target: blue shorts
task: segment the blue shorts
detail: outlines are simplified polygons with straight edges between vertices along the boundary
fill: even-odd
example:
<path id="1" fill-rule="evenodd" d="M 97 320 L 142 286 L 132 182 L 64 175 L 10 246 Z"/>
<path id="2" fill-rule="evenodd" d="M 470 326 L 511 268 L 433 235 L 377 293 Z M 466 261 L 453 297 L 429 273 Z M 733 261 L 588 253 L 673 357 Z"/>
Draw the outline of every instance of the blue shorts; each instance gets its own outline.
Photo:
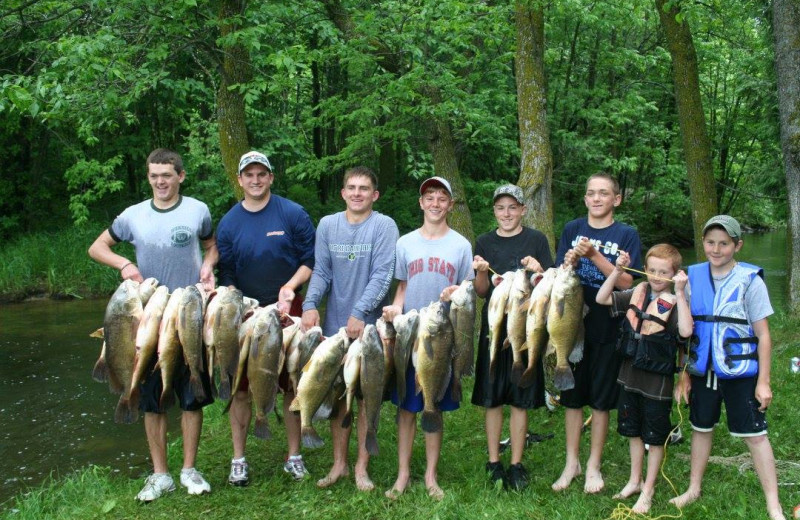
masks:
<path id="1" fill-rule="evenodd" d="M 767 433 L 767 423 L 765 413 L 758 409 L 760 405 L 755 398 L 755 389 L 757 381 L 757 376 L 753 377 L 732 379 L 717 379 L 710 371 L 711 377 L 691 375 L 690 410 L 690 421 L 694 430 L 705 432 L 711 432 L 720 419 L 722 403 L 724 402 L 726 411 L 728 428 L 731 435 L 741 437 L 759 436 Z"/>
<path id="2" fill-rule="evenodd" d="M 406 374 L 406 394 L 404 402 L 400 406 L 396 387 L 392 392 L 391 400 L 394 404 L 409 412 L 416 413 L 423 411 L 424 407 L 423 392 L 416 393 L 416 371 L 412 363 L 409 362 Z M 438 409 L 444 412 L 459 409 L 459 402 L 452 399 L 452 387 L 453 381 L 452 372 L 443 399 L 437 403 Z"/>

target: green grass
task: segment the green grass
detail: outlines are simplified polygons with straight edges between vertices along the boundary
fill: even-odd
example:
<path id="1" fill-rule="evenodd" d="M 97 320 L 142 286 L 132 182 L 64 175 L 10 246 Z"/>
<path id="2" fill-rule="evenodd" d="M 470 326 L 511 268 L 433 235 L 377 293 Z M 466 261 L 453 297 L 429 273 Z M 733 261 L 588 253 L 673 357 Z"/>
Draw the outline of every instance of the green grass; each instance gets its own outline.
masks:
<path id="1" fill-rule="evenodd" d="M 616 413 L 612 411 L 612 425 L 604 459 L 606 491 L 595 497 L 583 494 L 581 481 L 563 493 L 555 494 L 549 488 L 562 469 L 564 452 L 563 412 L 531 411 L 530 428 L 539 433 L 555 433 L 555 438 L 529 447 L 523 460 L 532 478 L 531 486 L 519 494 L 491 487 L 484 473 L 486 454 L 482 410 L 469 404 L 446 416 L 444 446 L 439 468 L 439 480 L 447 495 L 440 504 L 428 499 L 423 485 L 424 443 L 420 432 L 416 439 L 412 467 L 413 482 L 409 491 L 394 503 L 384 498 L 383 492 L 393 484 L 396 474 L 396 431 L 393 405 L 385 404 L 379 433 L 380 455 L 371 460 L 370 473 L 378 489 L 371 493 L 359 493 L 351 478 L 323 491 L 313 483 L 327 472 L 331 463 L 330 435 L 326 423 L 317 424 L 327 446 L 315 451 L 303 450 L 313 478 L 297 484 L 281 470 L 286 447 L 282 427 L 269 417 L 275 437 L 270 441 L 248 439 L 248 458 L 251 468 L 251 486 L 241 489 L 226 485 L 231 450 L 228 420 L 221 414 L 222 402 L 207 408 L 197 466 L 212 484 L 212 495 L 191 498 L 179 487 L 175 493 L 146 506 L 132 500 L 142 485 L 142 478 L 130 479 L 101 468 L 89 468 L 63 479 L 48 482 L 5 504 L 7 519 L 113 518 L 174 519 L 182 518 L 225 519 L 243 518 L 370 519 L 610 519 L 618 503 L 610 497 L 625 484 L 629 472 L 627 442 L 615 432 Z M 799 377 L 789 373 L 789 359 L 800 352 L 800 321 L 783 315 L 773 319 L 774 356 L 772 386 L 776 398 L 768 413 L 771 443 L 779 463 L 780 498 L 787 514 L 800 500 L 800 470 L 790 463 L 798 460 Z M 741 473 L 738 467 L 711 463 L 705 477 L 703 498 L 683 511 L 683 519 L 725 518 L 730 519 L 766 518 L 763 496 L 756 476 L 750 468 Z M 689 473 L 689 441 L 668 450 L 664 471 L 681 492 L 685 489 Z M 724 425 L 717 430 L 712 456 L 732 457 L 747 451 L 744 443 L 729 436 Z M 674 494 L 663 477 L 657 486 L 652 516 L 679 514 L 667 501 Z M 182 460 L 179 434 L 172 433 L 168 459 L 173 476 L 177 477 Z M 588 433 L 582 438 L 582 461 L 588 456 Z M 143 435 L 141 424 L 131 426 L 131 435 Z M 689 437 L 689 425 L 684 421 L 683 432 Z M 355 455 L 355 435 L 349 453 Z"/>
<path id="2" fill-rule="evenodd" d="M 87 254 L 88 247 L 105 228 L 97 225 L 80 228 L 70 228 L 54 232 L 33 234 L 15 239 L 0 251 L 0 302 L 16 301 L 33 296 L 40 296 L 72 298 L 111 294 L 120 282 L 119 273 L 115 270 L 92 261 Z M 121 244 L 115 249 L 121 254 L 133 258 L 133 248 L 128 244 Z"/>

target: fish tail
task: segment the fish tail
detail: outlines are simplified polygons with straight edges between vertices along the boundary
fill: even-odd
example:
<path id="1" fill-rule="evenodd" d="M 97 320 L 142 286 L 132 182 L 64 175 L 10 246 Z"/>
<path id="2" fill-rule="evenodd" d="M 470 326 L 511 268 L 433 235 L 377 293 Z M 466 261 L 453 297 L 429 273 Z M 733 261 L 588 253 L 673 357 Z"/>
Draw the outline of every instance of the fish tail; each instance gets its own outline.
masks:
<path id="1" fill-rule="evenodd" d="M 433 411 L 423 410 L 421 418 L 421 426 L 423 430 L 428 433 L 435 433 L 441 431 L 443 427 L 443 421 L 442 414 L 439 410 Z"/>
<path id="2" fill-rule="evenodd" d="M 140 401 L 141 394 L 139 384 L 134 384 L 131 388 L 129 395 L 130 406 L 133 408 L 138 410 L 138 406 Z"/>
<path id="3" fill-rule="evenodd" d="M 366 449 L 370 456 L 374 456 L 378 455 L 379 450 L 378 445 L 377 438 L 375 430 L 369 429 L 366 434 L 365 445 Z"/>
<path id="4" fill-rule="evenodd" d="M 225 400 L 231 399 L 231 383 L 228 375 L 222 373 L 220 378 L 219 393 L 219 398 Z"/>
<path id="5" fill-rule="evenodd" d="M 138 408 L 132 407 L 131 400 L 124 396 L 121 396 L 115 411 L 115 422 L 123 424 L 133 424 L 138 418 Z"/>
<path id="6" fill-rule="evenodd" d="M 533 367 L 527 367 L 521 375 L 517 384 L 521 388 L 527 388 L 531 386 L 534 382 L 535 378 L 535 371 Z"/>
<path id="7" fill-rule="evenodd" d="M 297 393 L 295 391 L 295 396 L 293 400 L 291 402 L 289 407 L 289 411 L 294 412 L 299 412 L 300 410 L 300 405 L 299 400 L 297 396 Z"/>
<path id="8" fill-rule="evenodd" d="M 260 417 L 257 415 L 255 422 L 254 429 L 254 436 L 260 439 L 268 440 L 273 436 L 269 428 L 266 416 Z"/>
<path id="9" fill-rule="evenodd" d="M 171 387 L 167 388 L 164 388 L 160 397 L 159 404 L 159 408 L 163 411 L 165 411 L 173 406 L 175 401 L 175 397 Z"/>
<path id="10" fill-rule="evenodd" d="M 103 383 L 108 381 L 108 369 L 107 365 L 103 356 L 100 356 L 95 365 L 92 372 L 92 377 L 95 381 Z"/>
<path id="11" fill-rule="evenodd" d="M 555 367 L 554 381 L 554 385 L 559 391 L 569 390 L 575 387 L 575 382 L 573 374 L 569 366 L 561 367 Z"/>
<path id="12" fill-rule="evenodd" d="M 522 375 L 525 370 L 525 366 L 520 359 L 513 362 L 512 368 L 511 379 L 515 385 L 519 385 L 520 380 Z"/>
<path id="13" fill-rule="evenodd" d="M 305 426 L 301 428 L 301 435 L 303 446 L 307 448 L 318 448 L 323 447 L 324 443 L 315 429 L 311 426 Z"/>
<path id="14" fill-rule="evenodd" d="M 344 416 L 342 420 L 341 426 L 343 429 L 347 429 L 351 427 L 352 423 L 353 413 L 349 410 Z"/>
<path id="15" fill-rule="evenodd" d="M 451 396 L 453 400 L 457 402 L 461 402 L 462 398 L 462 386 L 461 379 L 456 376 L 453 380 L 451 391 Z"/>
<path id="16" fill-rule="evenodd" d="M 206 393 L 204 386 L 200 377 L 198 374 L 192 374 L 190 377 L 190 384 L 193 392 L 197 401 L 203 401 L 207 398 Z"/>

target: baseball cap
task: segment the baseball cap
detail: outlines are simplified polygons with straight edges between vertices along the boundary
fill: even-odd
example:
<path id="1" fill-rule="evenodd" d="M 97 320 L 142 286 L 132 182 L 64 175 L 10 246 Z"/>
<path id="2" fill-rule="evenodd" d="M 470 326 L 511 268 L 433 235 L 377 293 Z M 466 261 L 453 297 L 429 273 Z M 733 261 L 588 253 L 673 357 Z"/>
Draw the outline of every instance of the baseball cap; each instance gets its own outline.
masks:
<path id="1" fill-rule="evenodd" d="M 729 236 L 738 242 L 741 238 L 741 227 L 737 220 L 731 216 L 727 215 L 717 215 L 708 220 L 703 227 L 702 234 L 705 235 L 708 229 L 713 226 L 719 226 L 723 228 Z"/>
<path id="2" fill-rule="evenodd" d="M 493 201 L 496 201 L 499 197 L 504 196 L 509 196 L 516 200 L 520 205 L 525 205 L 523 192 L 520 187 L 512 184 L 507 184 L 499 187 L 494 191 Z"/>
<path id="3" fill-rule="evenodd" d="M 427 189 L 435 187 L 440 187 L 444 188 L 451 198 L 453 198 L 453 193 L 450 185 L 448 181 L 440 176 L 434 176 L 424 180 L 420 186 L 419 192 L 422 196 Z"/>
<path id="4" fill-rule="evenodd" d="M 241 156 L 238 167 L 238 174 L 241 174 L 245 167 L 253 163 L 258 163 L 264 165 L 268 170 L 271 174 L 273 170 L 270 162 L 266 155 L 256 151 L 250 151 Z"/>

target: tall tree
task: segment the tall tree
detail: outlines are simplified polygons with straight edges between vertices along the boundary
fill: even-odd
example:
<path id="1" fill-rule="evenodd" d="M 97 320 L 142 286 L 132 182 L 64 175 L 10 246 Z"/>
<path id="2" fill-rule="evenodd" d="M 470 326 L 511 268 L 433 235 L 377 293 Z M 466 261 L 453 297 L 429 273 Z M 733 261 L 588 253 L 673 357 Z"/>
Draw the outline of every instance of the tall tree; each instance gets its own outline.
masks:
<path id="1" fill-rule="evenodd" d="M 699 84 L 698 62 L 690 28 L 680 9 L 680 0 L 656 0 L 655 3 L 666 38 L 668 49 L 672 59 L 673 79 L 675 94 L 692 205 L 692 215 L 696 250 L 698 258 L 702 258 L 702 226 L 711 217 L 717 213 L 718 207 L 715 185 L 710 141 L 708 137 Z"/>
<path id="2" fill-rule="evenodd" d="M 789 264 L 789 290 L 790 304 L 795 311 L 800 310 L 800 4 L 795 0 L 773 0 L 773 25 L 776 53 L 775 57 L 777 76 L 782 146 L 790 213 L 789 224 L 790 245 Z"/>
<path id="3" fill-rule="evenodd" d="M 532 4 L 522 0 L 517 0 L 515 8 L 516 40 L 517 44 L 515 56 L 519 135 L 521 154 L 520 175 L 518 183 L 523 190 L 528 208 L 525 218 L 526 224 L 545 233 L 553 250 L 555 243 L 553 225 L 552 184 L 552 155 L 547 122 L 546 95 L 546 85 L 544 67 L 544 15 L 542 5 L 538 2 Z"/>

